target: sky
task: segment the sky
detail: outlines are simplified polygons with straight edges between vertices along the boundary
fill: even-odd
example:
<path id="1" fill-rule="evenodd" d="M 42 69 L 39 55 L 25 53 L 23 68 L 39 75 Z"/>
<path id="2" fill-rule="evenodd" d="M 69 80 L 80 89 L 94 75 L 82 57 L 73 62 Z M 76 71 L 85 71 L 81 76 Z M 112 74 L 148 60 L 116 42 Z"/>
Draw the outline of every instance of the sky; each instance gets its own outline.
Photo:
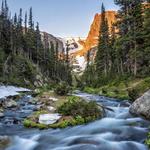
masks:
<path id="1" fill-rule="evenodd" d="M 20 7 L 21 9 L 22 7 L 23 11 L 28 11 L 31 6 L 32 6 L 33 10 L 34 20 L 36 22 L 38 21 L 40 25 L 40 29 L 54 35 L 58 37 L 86 37 L 90 28 L 90 26 L 93 20 L 95 14 L 101 12 L 101 6 L 102 2 L 104 3 L 106 10 L 118 10 L 117 6 L 113 3 L 113 0 L 7 0 L 12 14 L 16 13 L 14 12 L 19 12 Z M 1 3 L 3 1 L 1 0 L 0 0 Z"/>

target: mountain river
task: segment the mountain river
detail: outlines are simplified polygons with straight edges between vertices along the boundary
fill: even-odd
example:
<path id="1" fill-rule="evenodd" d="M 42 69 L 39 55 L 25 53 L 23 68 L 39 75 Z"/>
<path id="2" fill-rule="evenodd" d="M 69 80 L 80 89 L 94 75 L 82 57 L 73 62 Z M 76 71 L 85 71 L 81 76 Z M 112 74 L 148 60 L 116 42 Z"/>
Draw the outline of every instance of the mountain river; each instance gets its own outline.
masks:
<path id="1" fill-rule="evenodd" d="M 100 120 L 84 125 L 73 127 L 69 127 L 65 129 L 57 129 L 55 130 L 51 129 L 47 130 L 29 129 L 24 128 L 21 122 L 23 117 L 24 118 L 29 115 L 35 108 L 35 106 L 28 103 L 32 96 L 26 96 L 18 101 L 18 103 L 20 106 L 18 110 L 13 110 L 13 109 L 5 111 L 5 117 L 0 120 L 0 136 L 7 136 L 11 138 L 11 143 L 6 150 L 148 150 L 148 148 L 143 144 L 145 139 L 147 135 L 148 130 L 149 122 L 143 119 L 138 117 L 134 117 L 129 113 L 129 109 L 130 103 L 127 101 L 120 101 L 113 99 L 105 97 L 83 93 L 78 93 L 77 95 L 86 99 L 90 101 L 92 100 L 103 105 L 112 109 L 114 111 L 107 110 L 106 117 Z"/>

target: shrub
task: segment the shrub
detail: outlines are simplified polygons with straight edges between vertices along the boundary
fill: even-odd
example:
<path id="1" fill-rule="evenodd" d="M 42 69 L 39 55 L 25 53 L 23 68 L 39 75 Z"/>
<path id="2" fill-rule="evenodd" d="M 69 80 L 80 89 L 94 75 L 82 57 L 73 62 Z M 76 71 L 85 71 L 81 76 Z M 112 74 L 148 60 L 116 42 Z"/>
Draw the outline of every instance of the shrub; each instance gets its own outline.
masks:
<path id="1" fill-rule="evenodd" d="M 102 94 L 107 94 L 107 89 L 106 88 L 102 88 Z"/>
<path id="2" fill-rule="evenodd" d="M 135 89 L 132 89 L 128 90 L 128 95 L 131 101 L 135 101 L 139 96 L 139 94 L 138 90 L 134 88 Z"/>
<path id="3" fill-rule="evenodd" d="M 28 128 L 30 128 L 32 123 L 31 122 L 30 120 L 25 119 L 23 122 L 24 126 Z"/>
<path id="4" fill-rule="evenodd" d="M 148 147 L 150 150 L 150 133 L 148 133 L 148 136 L 145 142 L 145 143 Z"/>
<path id="5" fill-rule="evenodd" d="M 119 94 L 119 90 L 118 89 L 114 89 L 114 91 L 113 91 L 115 94 Z"/>
<path id="6" fill-rule="evenodd" d="M 59 113 L 65 116 L 71 116 L 75 118 L 77 122 L 81 122 L 79 121 L 83 122 L 81 123 L 85 122 L 84 119 L 87 120 L 85 119 L 90 120 L 86 118 L 91 117 L 91 120 L 94 120 L 102 117 L 102 115 L 103 115 L 98 106 L 96 103 L 97 102 L 90 101 L 92 102 L 88 102 L 82 99 L 81 99 L 78 97 L 72 96 L 74 97 L 70 97 L 67 102 L 62 105 L 63 106 L 58 107 L 58 113 Z"/>
<path id="7" fill-rule="evenodd" d="M 77 124 L 84 124 L 85 123 L 85 119 L 80 116 L 78 116 L 74 119 L 76 119 Z"/>
<path id="8" fill-rule="evenodd" d="M 69 93 L 70 89 L 70 87 L 64 82 L 61 83 L 57 86 L 56 86 L 55 90 L 54 90 L 56 94 L 61 96 L 66 95 Z"/>

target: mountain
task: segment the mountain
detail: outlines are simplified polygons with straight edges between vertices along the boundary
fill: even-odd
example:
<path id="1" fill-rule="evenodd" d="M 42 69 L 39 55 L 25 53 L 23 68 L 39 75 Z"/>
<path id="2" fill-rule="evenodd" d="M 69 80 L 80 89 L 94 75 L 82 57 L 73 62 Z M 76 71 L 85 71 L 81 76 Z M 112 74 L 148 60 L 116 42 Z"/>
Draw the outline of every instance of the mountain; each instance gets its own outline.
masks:
<path id="1" fill-rule="evenodd" d="M 86 65 L 86 55 L 89 50 L 91 51 L 90 56 L 91 54 L 91 59 L 93 59 L 95 55 L 96 51 L 96 47 L 98 43 L 99 32 L 100 28 L 101 20 L 101 14 L 98 14 L 98 12 L 95 16 L 90 28 L 87 38 L 84 39 L 78 38 L 78 41 L 75 42 L 78 43 L 79 47 L 70 51 L 71 64 L 73 64 L 75 73 L 76 72 L 81 72 L 85 69 Z M 106 14 L 106 18 L 108 19 L 108 23 L 110 30 L 112 25 L 116 20 L 116 16 L 117 12 L 115 11 L 107 11 Z"/>
<path id="2" fill-rule="evenodd" d="M 81 53 L 82 56 L 84 54 L 84 50 L 86 52 L 92 48 L 96 46 L 97 46 L 98 42 L 99 32 L 101 21 L 101 14 L 96 14 L 94 18 L 94 20 L 92 24 L 87 38 L 84 45 L 83 54 Z M 106 13 L 106 17 L 108 21 L 109 28 L 111 28 L 112 24 L 116 21 L 116 12 L 114 11 L 107 11 Z"/>
<path id="3" fill-rule="evenodd" d="M 84 56 L 87 52 L 89 50 L 92 48 L 97 46 L 98 42 L 99 33 L 101 21 L 101 14 L 96 14 L 93 21 L 92 26 L 91 24 L 90 30 L 87 37 L 85 41 L 81 41 L 80 43 L 82 43 L 83 49 L 80 49 L 82 50 L 76 52 L 75 55 L 77 55 Z M 117 12 L 115 11 L 107 11 L 106 13 L 106 17 L 108 21 L 109 28 L 111 29 L 112 24 L 116 21 L 116 16 Z"/>
<path id="4" fill-rule="evenodd" d="M 58 45 L 58 50 L 60 53 L 63 52 L 64 46 L 63 42 L 58 38 L 54 36 L 51 34 L 45 32 L 41 32 L 41 39 L 45 48 L 47 45 L 50 49 L 51 43 L 52 42 L 53 43 L 56 48 L 57 43 Z"/>
<path id="5" fill-rule="evenodd" d="M 68 37 L 64 38 L 57 38 L 64 43 L 63 44 L 63 45 L 66 50 L 66 46 L 68 43 L 69 49 L 69 53 L 71 54 L 76 52 L 77 51 L 81 50 L 83 47 L 81 43 L 79 42 L 82 41 L 83 41 L 87 38 L 75 37 Z"/>

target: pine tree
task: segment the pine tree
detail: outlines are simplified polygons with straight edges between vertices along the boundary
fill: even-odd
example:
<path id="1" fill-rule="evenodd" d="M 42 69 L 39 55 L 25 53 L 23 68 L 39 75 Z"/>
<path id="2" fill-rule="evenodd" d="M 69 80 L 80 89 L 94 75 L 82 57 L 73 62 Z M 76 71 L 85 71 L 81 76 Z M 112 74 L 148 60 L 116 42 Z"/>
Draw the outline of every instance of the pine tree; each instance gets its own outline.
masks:
<path id="1" fill-rule="evenodd" d="M 33 21 L 33 17 L 32 8 L 32 6 L 29 11 L 29 24 L 28 22 L 29 26 L 29 29 L 32 30 L 34 29 Z"/>
<path id="2" fill-rule="evenodd" d="M 105 15 L 105 9 L 103 4 L 102 3 L 101 14 L 101 23 L 100 28 L 99 39 L 98 50 L 96 56 L 95 62 L 96 64 L 96 68 L 98 75 L 103 75 L 103 73 L 106 77 L 108 73 L 108 65 L 109 49 L 109 33 L 108 22 Z"/>
<path id="3" fill-rule="evenodd" d="M 88 51 L 87 54 L 87 70 L 89 68 L 90 62 L 90 51 Z"/>
<path id="4" fill-rule="evenodd" d="M 109 66 L 109 71 L 114 74 L 114 72 L 117 72 L 117 67 L 116 66 L 118 65 L 116 59 L 117 61 L 116 52 L 114 46 L 116 39 L 116 33 L 115 24 L 110 25 L 113 27 L 111 27 L 110 42 L 110 50 L 109 54 L 110 52 Z"/>
<path id="5" fill-rule="evenodd" d="M 118 37 L 115 43 L 116 55 L 117 59 L 118 57 L 117 63 L 118 73 L 122 75 L 124 75 L 127 70 L 130 74 L 130 66 L 129 54 L 128 56 L 129 52 L 130 47 L 131 47 L 129 38 L 126 36 L 128 36 L 127 32 L 128 33 L 130 28 L 129 15 L 129 0 L 125 0 L 119 1 L 121 0 L 115 0 L 115 2 L 118 6 L 119 4 L 120 10 L 118 12 L 117 17 L 117 21 L 116 26 L 117 24 L 117 29 L 119 30 Z"/>
<path id="6" fill-rule="evenodd" d="M 27 13 L 26 11 L 25 16 L 24 26 L 25 30 L 25 35 L 27 32 Z"/>
<path id="7" fill-rule="evenodd" d="M 144 37 L 143 35 L 144 41 L 144 46 L 143 61 L 143 74 L 145 74 L 149 75 L 150 73 L 150 8 L 147 8 L 144 13 L 144 26 L 143 24 L 144 28 L 143 33 Z M 147 2 L 150 3 L 150 1 Z"/>
<path id="8" fill-rule="evenodd" d="M 133 0 L 131 4 L 131 8 L 132 7 L 130 12 L 131 20 L 131 27 L 132 27 L 130 31 L 129 32 L 130 36 L 130 40 L 132 40 L 131 45 L 132 45 L 131 54 L 132 52 L 131 56 L 133 60 L 134 67 L 133 68 L 133 73 L 136 77 L 138 70 L 139 72 L 139 67 L 141 67 L 142 51 L 143 47 L 142 46 L 144 42 L 142 37 L 143 25 L 142 7 L 142 1 L 140 0 Z"/>
<path id="9" fill-rule="evenodd" d="M 41 40 L 41 35 L 39 27 L 39 22 L 34 30 L 34 23 L 33 19 L 32 8 L 30 10 L 28 20 L 28 26 L 27 23 L 27 12 L 25 15 L 24 24 L 23 28 L 22 9 L 19 10 L 19 15 L 15 14 L 12 18 L 9 16 L 9 9 L 6 1 L 3 0 L 0 12 L 0 76 L 7 82 L 17 79 L 16 81 L 24 85 L 25 81 L 31 81 L 29 82 L 34 83 L 37 74 L 43 75 L 43 77 L 51 81 L 56 81 L 54 82 L 63 81 L 67 82 L 71 85 L 71 68 L 69 64 L 69 54 L 67 54 L 67 61 L 64 56 L 62 61 L 59 56 L 58 47 L 58 43 L 54 47 L 54 43 L 50 43 L 48 35 L 49 34 L 45 34 L 44 41 Z"/>
<path id="10" fill-rule="evenodd" d="M 39 23 L 37 21 L 36 29 L 35 33 L 36 31 L 36 44 L 35 42 L 36 46 L 35 44 L 36 48 L 36 58 L 35 59 L 37 64 L 39 64 L 41 56 L 41 55 L 43 48 L 41 40 L 41 36 L 39 27 Z"/>
<path id="11" fill-rule="evenodd" d="M 120 6 L 121 10 L 118 13 L 118 17 L 117 15 L 118 20 L 117 25 L 119 32 L 119 37 L 116 42 L 116 47 L 118 56 L 117 56 L 119 60 L 118 59 L 118 64 L 120 64 L 119 71 L 120 72 L 123 74 L 127 73 L 131 73 L 135 76 L 136 76 L 138 71 L 141 64 L 141 61 L 140 63 L 142 52 L 141 52 L 143 40 L 141 35 L 143 26 L 142 6 L 142 1 L 140 0 L 135 0 L 129 1 L 131 0 L 125 1 L 127 0 L 121 0 L 123 1 L 115 0 L 116 4 Z"/>
<path id="12" fill-rule="evenodd" d="M 67 40 L 66 49 L 66 59 L 65 57 L 67 66 L 69 69 L 69 42 Z"/>

